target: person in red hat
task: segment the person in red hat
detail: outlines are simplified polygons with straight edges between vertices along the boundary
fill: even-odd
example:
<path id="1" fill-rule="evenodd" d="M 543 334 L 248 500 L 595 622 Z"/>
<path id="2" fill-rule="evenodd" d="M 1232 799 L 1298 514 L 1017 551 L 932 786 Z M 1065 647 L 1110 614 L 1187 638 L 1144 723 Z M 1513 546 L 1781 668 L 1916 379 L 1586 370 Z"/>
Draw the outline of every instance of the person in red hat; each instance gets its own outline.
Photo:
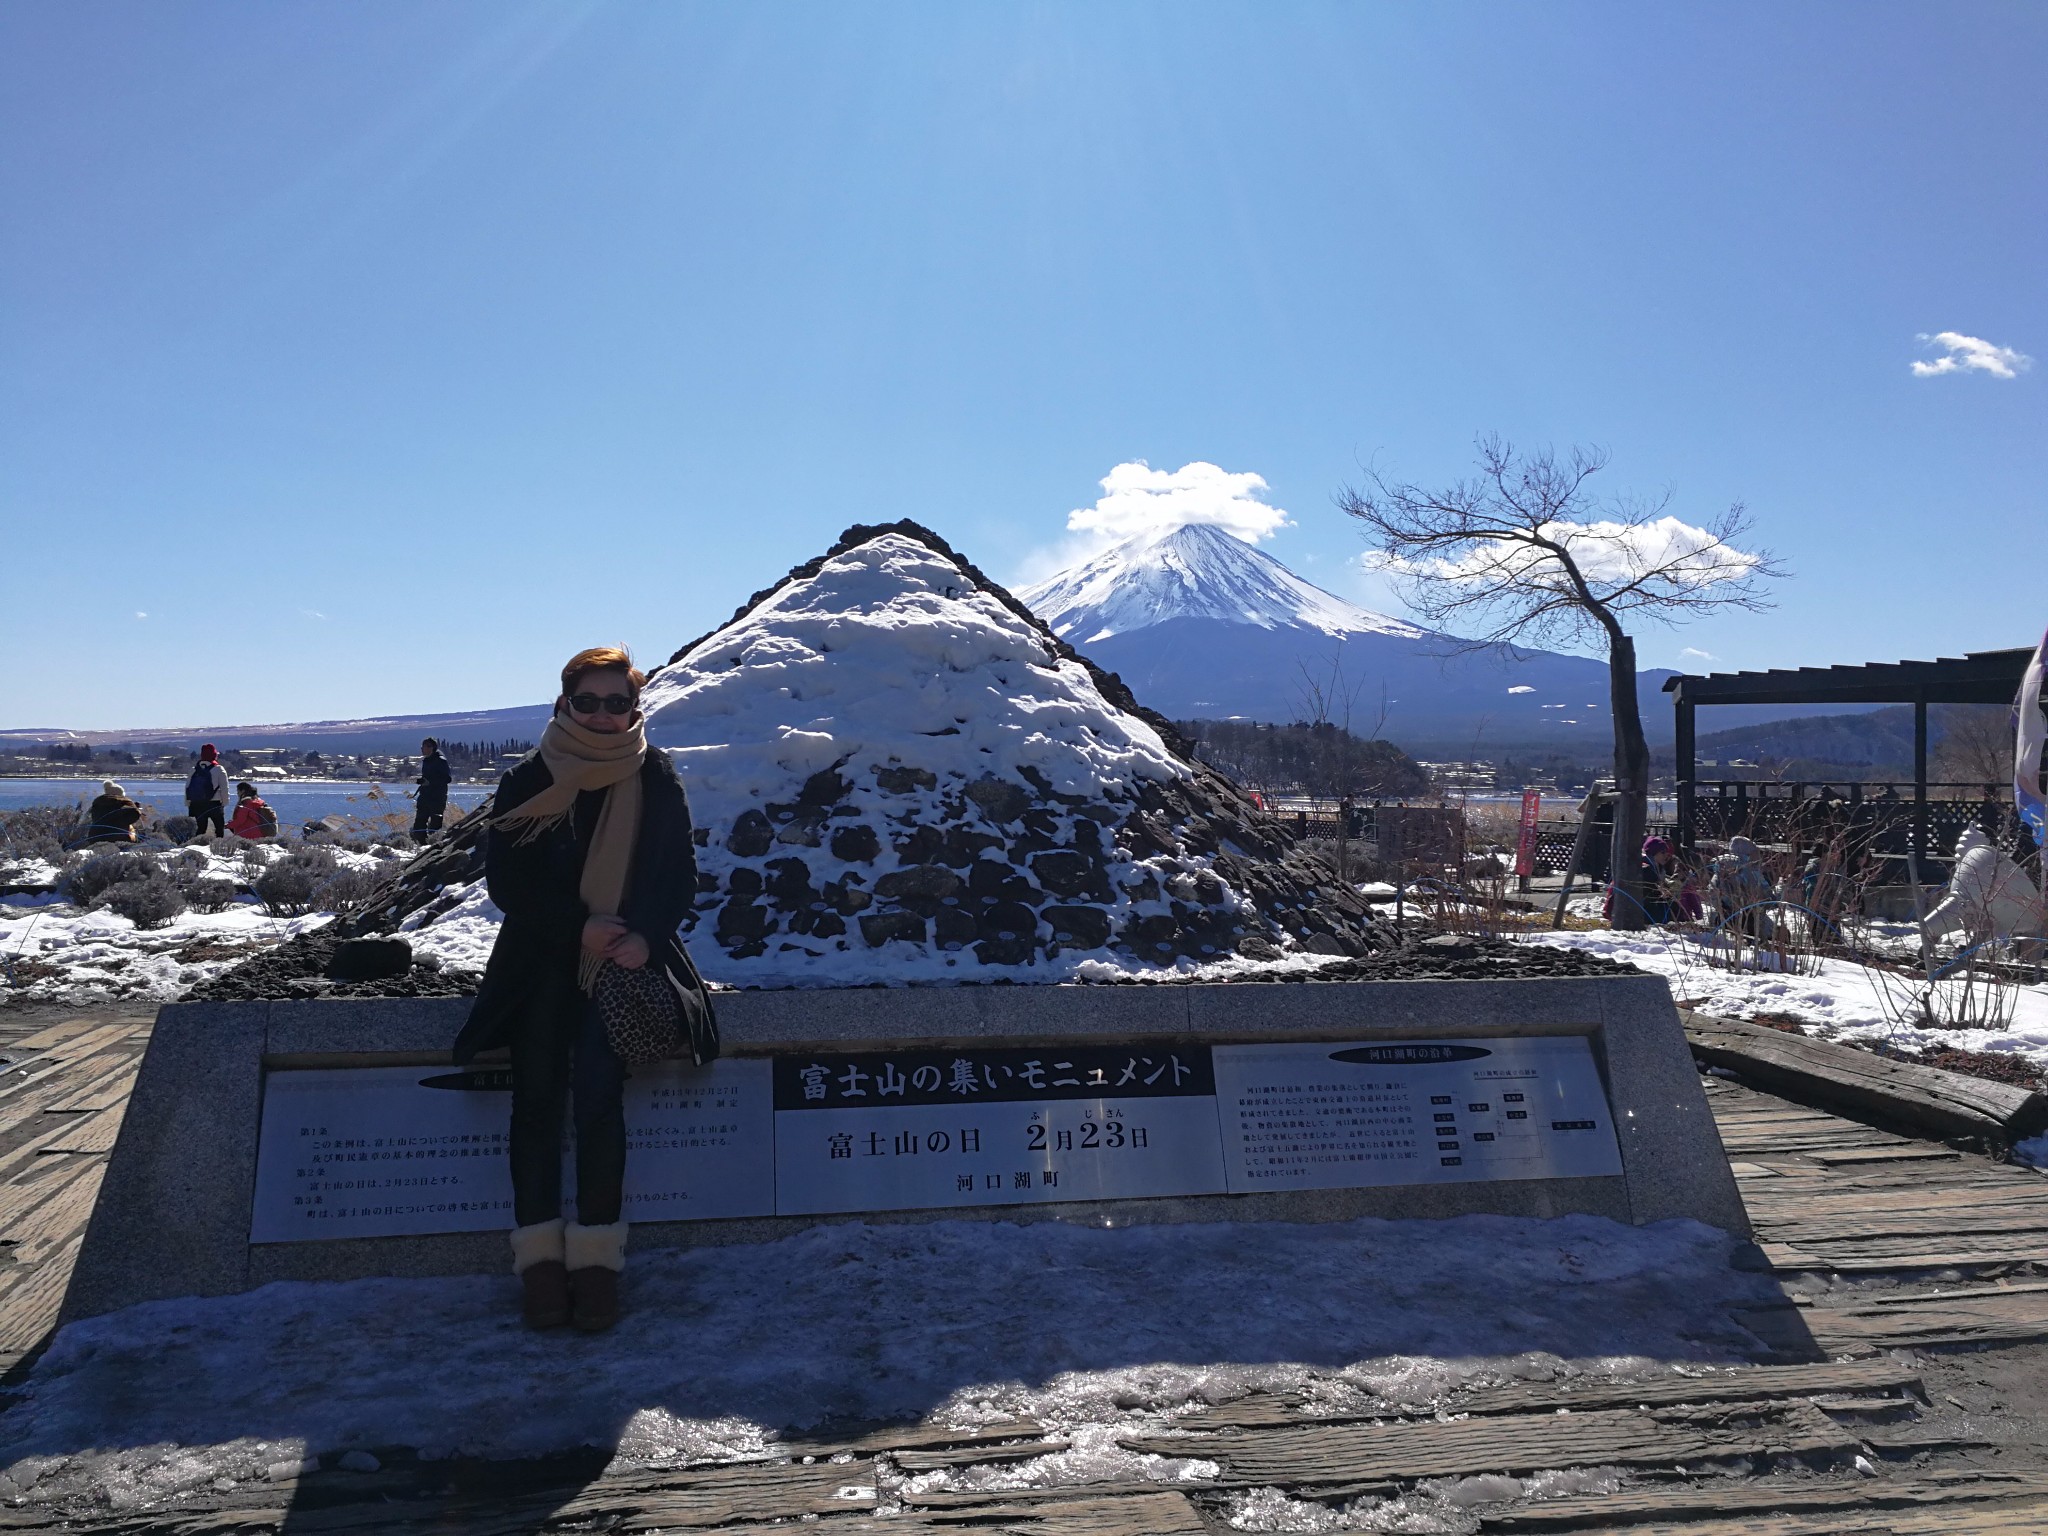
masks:
<path id="1" fill-rule="evenodd" d="M 225 835 L 225 811 L 229 782 L 214 745 L 209 743 L 201 747 L 198 762 L 188 779 L 185 790 L 188 813 L 197 823 L 193 836 L 204 835 L 210 821 L 214 835 Z"/>

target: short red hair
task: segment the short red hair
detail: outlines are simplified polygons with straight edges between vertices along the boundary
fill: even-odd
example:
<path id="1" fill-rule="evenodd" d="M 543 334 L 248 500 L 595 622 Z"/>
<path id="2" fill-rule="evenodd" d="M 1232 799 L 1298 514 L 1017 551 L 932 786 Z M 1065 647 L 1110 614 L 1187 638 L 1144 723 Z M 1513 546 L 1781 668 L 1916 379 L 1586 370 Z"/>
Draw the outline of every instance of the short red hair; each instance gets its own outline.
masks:
<path id="1" fill-rule="evenodd" d="M 645 675 L 634 665 L 628 649 L 618 646 L 591 647 L 578 653 L 567 662 L 561 672 L 561 692 L 564 697 L 574 695 L 585 673 L 603 670 L 620 670 L 625 672 L 636 698 L 646 682 Z"/>

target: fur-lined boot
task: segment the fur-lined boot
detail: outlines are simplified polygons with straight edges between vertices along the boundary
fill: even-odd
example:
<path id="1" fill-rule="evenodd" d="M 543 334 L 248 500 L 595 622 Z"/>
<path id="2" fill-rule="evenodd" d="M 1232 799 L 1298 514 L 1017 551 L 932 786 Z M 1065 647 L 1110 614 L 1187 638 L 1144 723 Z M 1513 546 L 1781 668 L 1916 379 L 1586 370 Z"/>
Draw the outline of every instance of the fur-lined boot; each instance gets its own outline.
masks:
<path id="1" fill-rule="evenodd" d="M 590 1332 L 609 1330 L 616 1322 L 619 1314 L 619 1274 L 623 1266 L 628 1223 L 623 1221 L 591 1227 L 570 1222 L 565 1231 L 565 1258 L 571 1303 L 571 1320 L 577 1329 Z"/>
<path id="2" fill-rule="evenodd" d="M 571 1305 L 565 1257 L 565 1221 L 557 1218 L 512 1230 L 513 1272 L 521 1281 L 523 1294 L 522 1317 L 527 1326 L 537 1329 L 557 1328 L 570 1321 Z"/>

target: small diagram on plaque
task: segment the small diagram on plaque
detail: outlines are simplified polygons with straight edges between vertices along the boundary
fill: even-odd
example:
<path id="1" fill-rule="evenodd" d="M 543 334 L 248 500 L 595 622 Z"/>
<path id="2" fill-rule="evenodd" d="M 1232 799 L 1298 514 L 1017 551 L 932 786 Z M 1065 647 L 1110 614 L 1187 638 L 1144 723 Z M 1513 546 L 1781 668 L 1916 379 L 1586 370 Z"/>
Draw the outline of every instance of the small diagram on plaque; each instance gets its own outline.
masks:
<path id="1" fill-rule="evenodd" d="M 1622 1168 L 1612 1117 L 1589 1041 L 1576 1035 L 1503 1038 L 1217 1046 L 1212 1052 L 1228 1186 L 1231 1193 L 1620 1175 Z"/>

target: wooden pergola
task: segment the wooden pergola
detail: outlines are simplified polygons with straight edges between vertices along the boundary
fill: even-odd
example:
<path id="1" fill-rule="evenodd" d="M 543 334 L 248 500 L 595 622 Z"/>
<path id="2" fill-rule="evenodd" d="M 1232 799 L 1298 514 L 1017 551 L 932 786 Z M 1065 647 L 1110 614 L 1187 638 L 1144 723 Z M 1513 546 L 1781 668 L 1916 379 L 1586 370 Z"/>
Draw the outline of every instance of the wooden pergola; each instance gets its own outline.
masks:
<path id="1" fill-rule="evenodd" d="M 1923 856 L 1927 853 L 1928 705 L 2014 702 L 2033 654 L 2030 647 L 1972 653 L 1959 658 L 1678 676 L 1667 679 L 1663 689 L 1672 694 L 1675 710 L 1678 836 L 1688 850 L 1694 842 L 1694 800 L 1696 779 L 1695 710 L 1699 705 L 1775 705 L 1910 704 L 1914 706 L 1914 771 L 1913 850 Z"/>

